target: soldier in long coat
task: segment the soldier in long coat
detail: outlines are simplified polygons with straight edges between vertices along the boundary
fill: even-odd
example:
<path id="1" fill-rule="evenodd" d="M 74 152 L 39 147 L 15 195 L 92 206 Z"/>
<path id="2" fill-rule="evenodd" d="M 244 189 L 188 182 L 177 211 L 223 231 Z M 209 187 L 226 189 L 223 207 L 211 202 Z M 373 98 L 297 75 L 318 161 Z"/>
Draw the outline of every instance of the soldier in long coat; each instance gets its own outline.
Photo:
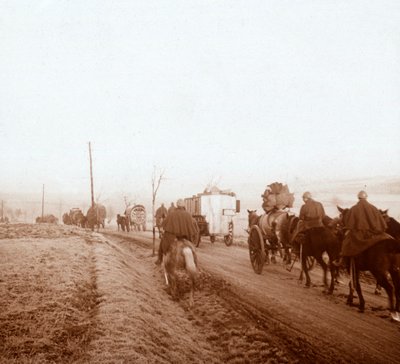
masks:
<path id="1" fill-rule="evenodd" d="M 197 232 L 195 223 L 190 213 L 185 210 L 184 202 L 182 199 L 178 199 L 176 208 L 170 212 L 168 214 L 163 223 L 164 234 L 160 243 L 158 253 L 158 258 L 156 264 L 161 264 L 163 255 L 166 251 L 167 252 L 172 242 L 176 239 L 184 239 L 192 241 Z"/>
<path id="2" fill-rule="evenodd" d="M 368 202 L 367 200 L 368 194 L 364 191 L 360 191 L 357 196 L 359 200 L 356 205 L 350 208 L 347 214 L 346 213 L 344 224 L 347 231 L 343 242 L 339 261 L 333 262 L 337 266 L 341 265 L 345 256 L 349 257 L 357 255 L 375 244 L 379 241 L 393 238 L 388 234 L 386 233 L 387 225 L 383 217 L 378 208 Z"/>

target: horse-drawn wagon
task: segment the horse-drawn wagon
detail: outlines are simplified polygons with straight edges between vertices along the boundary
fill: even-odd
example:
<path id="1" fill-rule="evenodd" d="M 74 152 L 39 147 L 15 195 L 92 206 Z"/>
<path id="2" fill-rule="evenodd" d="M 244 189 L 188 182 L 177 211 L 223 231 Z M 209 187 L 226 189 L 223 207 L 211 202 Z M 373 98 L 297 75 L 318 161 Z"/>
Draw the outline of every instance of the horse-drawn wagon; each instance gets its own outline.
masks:
<path id="1" fill-rule="evenodd" d="M 276 182 L 267 186 L 267 188 L 262 196 L 263 202 L 262 206 L 265 213 L 261 215 L 257 215 L 256 210 L 248 210 L 249 216 L 248 243 L 250 259 L 253 269 L 257 274 L 261 274 L 264 264 L 268 264 L 271 262 L 276 262 L 276 257 L 282 258 L 284 263 L 289 264 L 292 262 L 292 252 L 296 256 L 300 253 L 292 251 L 291 243 L 295 232 L 294 218 L 298 219 L 290 211 L 294 201 L 294 197 L 286 185 Z M 311 269 L 314 263 L 314 259 L 310 257 L 306 262 L 307 266 Z"/>
<path id="2" fill-rule="evenodd" d="M 225 244 L 229 247 L 233 242 L 233 216 L 240 211 L 240 201 L 236 199 L 235 193 L 226 191 L 222 191 L 214 187 L 207 191 L 195 195 L 189 198 L 185 198 L 185 208 L 192 216 L 196 222 L 199 228 L 199 233 L 195 242 L 196 246 L 199 246 L 201 240 L 201 236 L 209 236 L 212 243 L 214 243 L 217 236 L 223 236 Z"/>
<path id="3" fill-rule="evenodd" d="M 145 231 L 146 229 L 146 210 L 144 206 L 140 204 L 137 204 L 132 206 L 128 206 L 125 211 L 125 215 L 129 218 L 130 225 L 132 229 L 132 230 L 141 231 Z"/>

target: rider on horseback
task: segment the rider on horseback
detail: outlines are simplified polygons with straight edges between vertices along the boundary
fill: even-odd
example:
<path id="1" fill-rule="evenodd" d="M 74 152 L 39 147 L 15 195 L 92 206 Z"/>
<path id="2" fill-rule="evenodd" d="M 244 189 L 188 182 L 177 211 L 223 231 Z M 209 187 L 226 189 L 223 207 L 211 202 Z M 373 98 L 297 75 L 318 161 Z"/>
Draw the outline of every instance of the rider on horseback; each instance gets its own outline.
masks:
<path id="1" fill-rule="evenodd" d="M 359 200 L 357 204 L 350 208 L 344 218 L 344 226 L 346 230 L 345 236 L 342 244 L 342 248 L 339 261 L 332 262 L 334 265 L 339 266 L 343 263 L 343 257 L 347 256 L 348 257 L 357 255 L 377 242 L 384 239 L 393 238 L 385 232 L 387 225 L 382 215 L 378 209 L 367 201 L 368 194 L 364 191 L 360 191 L 357 196 Z"/>
<path id="2" fill-rule="evenodd" d="M 293 235 L 292 240 L 291 238 L 293 244 L 296 240 L 296 239 L 302 241 L 307 231 L 314 228 L 323 227 L 323 220 L 325 216 L 325 212 L 323 206 L 320 202 L 313 200 L 311 193 L 307 191 L 302 196 L 304 203 L 300 209 L 299 220 L 299 224 L 297 225 L 297 229 Z"/>
<path id="3" fill-rule="evenodd" d="M 176 239 L 185 239 L 191 241 L 196 234 L 196 226 L 192 217 L 190 213 L 185 210 L 184 200 L 180 199 L 177 201 L 177 205 L 175 209 L 169 213 L 163 222 L 164 233 L 159 246 L 158 255 L 158 260 L 154 263 L 158 265 L 162 263 L 163 256 L 168 250 L 172 242 Z"/>

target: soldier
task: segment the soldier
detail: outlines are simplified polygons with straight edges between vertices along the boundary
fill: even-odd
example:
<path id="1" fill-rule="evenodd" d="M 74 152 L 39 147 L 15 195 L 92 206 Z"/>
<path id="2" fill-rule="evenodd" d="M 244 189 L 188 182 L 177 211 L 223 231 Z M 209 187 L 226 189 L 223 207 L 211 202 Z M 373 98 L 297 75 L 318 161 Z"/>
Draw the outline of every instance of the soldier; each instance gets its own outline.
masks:
<path id="1" fill-rule="evenodd" d="M 154 263 L 158 265 L 162 263 L 163 254 L 167 252 L 172 242 L 176 239 L 185 239 L 191 241 L 196 234 L 196 226 L 192 217 L 190 213 L 186 211 L 183 199 L 178 199 L 176 208 L 173 211 L 169 212 L 166 218 L 163 222 L 163 226 L 164 232 L 162 239 L 159 246 L 158 255 L 158 260 Z"/>
<path id="2" fill-rule="evenodd" d="M 299 222 L 296 231 L 291 239 L 292 243 L 295 241 L 299 234 L 303 234 L 302 237 L 310 229 L 324 226 L 322 221 L 325 216 L 325 212 L 323 206 L 320 202 L 314 200 L 310 192 L 306 191 L 302 196 L 304 203 L 300 210 L 299 218 Z"/>
<path id="3" fill-rule="evenodd" d="M 339 266 L 343 263 L 343 257 L 356 255 L 354 252 L 363 248 L 363 247 L 368 248 L 374 241 L 378 241 L 387 238 L 391 239 L 391 236 L 385 233 L 387 225 L 383 217 L 378 208 L 371 204 L 367 200 L 368 196 L 365 191 L 360 191 L 357 196 L 359 201 L 349 209 L 344 222 L 347 232 L 343 241 L 342 248 L 339 261 L 332 262 L 334 265 Z M 362 250 L 358 252 L 359 254 Z"/>

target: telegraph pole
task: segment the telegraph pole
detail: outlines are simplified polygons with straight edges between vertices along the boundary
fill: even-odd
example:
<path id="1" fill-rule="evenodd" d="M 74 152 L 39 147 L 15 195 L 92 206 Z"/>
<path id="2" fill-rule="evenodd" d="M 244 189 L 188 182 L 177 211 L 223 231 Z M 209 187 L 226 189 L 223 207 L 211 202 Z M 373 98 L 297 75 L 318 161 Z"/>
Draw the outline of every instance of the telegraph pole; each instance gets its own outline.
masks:
<path id="1" fill-rule="evenodd" d="M 91 189 L 91 205 L 93 208 L 95 204 L 94 199 L 94 195 L 93 178 L 92 161 L 91 147 L 91 143 L 89 141 L 89 151 L 90 167 L 90 171 Z"/>
<path id="2" fill-rule="evenodd" d="M 45 185 L 43 183 L 42 198 L 42 209 L 41 218 L 41 222 L 43 222 L 44 212 L 44 189 Z"/>

